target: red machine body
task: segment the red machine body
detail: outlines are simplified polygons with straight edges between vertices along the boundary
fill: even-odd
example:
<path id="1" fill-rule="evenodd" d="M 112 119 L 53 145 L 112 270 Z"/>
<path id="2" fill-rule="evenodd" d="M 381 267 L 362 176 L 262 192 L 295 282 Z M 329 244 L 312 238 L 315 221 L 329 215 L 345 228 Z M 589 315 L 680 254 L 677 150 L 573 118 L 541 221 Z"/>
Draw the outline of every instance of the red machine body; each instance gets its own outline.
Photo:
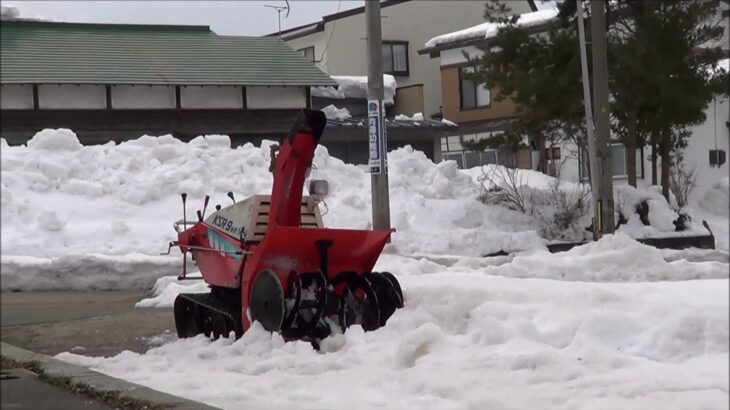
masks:
<path id="1" fill-rule="evenodd" d="M 369 330 L 383 325 L 395 309 L 402 306 L 402 293 L 395 277 L 388 273 L 371 272 L 381 252 L 393 230 L 376 231 L 322 228 L 321 223 L 305 225 L 302 210 L 308 211 L 307 218 L 315 221 L 318 214 L 303 196 L 304 182 L 327 119 L 320 111 L 304 110 L 288 135 L 282 140 L 273 171 L 274 177 L 270 198 L 260 196 L 236 203 L 204 220 L 201 214 L 197 223 L 178 234 L 178 241 L 170 245 L 179 247 L 183 253 L 191 253 L 205 281 L 212 289 L 210 294 L 183 294 L 176 301 L 175 311 L 178 334 L 183 338 L 199 333 L 224 335 L 232 330 L 239 336 L 257 320 L 268 330 L 281 332 L 290 339 L 319 340 L 331 331 L 325 318 L 338 322 L 343 329 L 352 324 L 361 324 Z"/>

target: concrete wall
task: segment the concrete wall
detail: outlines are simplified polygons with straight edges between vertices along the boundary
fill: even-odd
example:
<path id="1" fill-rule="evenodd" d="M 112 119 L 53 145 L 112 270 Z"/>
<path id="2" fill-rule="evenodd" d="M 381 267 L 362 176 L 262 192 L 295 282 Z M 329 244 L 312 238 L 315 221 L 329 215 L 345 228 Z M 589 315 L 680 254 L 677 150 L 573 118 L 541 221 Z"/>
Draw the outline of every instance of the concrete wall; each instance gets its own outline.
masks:
<path id="1" fill-rule="evenodd" d="M 252 109 L 283 108 L 281 109 L 289 108 L 294 109 L 306 107 L 307 103 L 306 98 L 306 91 L 304 87 L 247 87 L 246 91 L 247 103 L 247 108 Z"/>
<path id="2" fill-rule="evenodd" d="M 3 110 L 8 109 L 34 109 L 33 92 L 32 85 L 22 85 L 10 84 L 0 86 L 0 106 Z"/>
<path id="3" fill-rule="evenodd" d="M 418 55 L 416 51 L 425 47 L 425 42 L 436 36 L 484 23 L 484 1 L 460 1 L 410 1 L 382 8 L 382 40 L 395 40 L 408 41 L 409 77 L 397 76 L 398 87 L 416 84 L 424 84 L 424 114 L 427 118 L 431 115 L 439 112 L 441 104 L 441 91 L 438 59 L 432 59 L 427 55 Z M 362 13 L 325 23 L 323 31 L 287 41 L 295 50 L 314 45 L 316 58 L 322 60 L 317 64 L 330 75 L 367 75 L 367 65 L 365 33 L 365 15 Z M 509 1 L 509 5 L 517 14 L 531 11 L 528 1 Z M 331 35 L 328 48 L 327 42 Z"/>
<path id="4" fill-rule="evenodd" d="M 40 109 L 102 109 L 106 108 L 106 93 L 105 86 L 101 85 L 44 85 L 38 85 L 38 104 Z"/>
<path id="5" fill-rule="evenodd" d="M 188 86 L 180 88 L 181 104 L 181 108 L 210 109 L 224 109 L 228 108 L 233 109 L 239 109 L 243 107 L 243 95 L 241 87 L 225 86 L 217 87 L 203 86 Z"/>

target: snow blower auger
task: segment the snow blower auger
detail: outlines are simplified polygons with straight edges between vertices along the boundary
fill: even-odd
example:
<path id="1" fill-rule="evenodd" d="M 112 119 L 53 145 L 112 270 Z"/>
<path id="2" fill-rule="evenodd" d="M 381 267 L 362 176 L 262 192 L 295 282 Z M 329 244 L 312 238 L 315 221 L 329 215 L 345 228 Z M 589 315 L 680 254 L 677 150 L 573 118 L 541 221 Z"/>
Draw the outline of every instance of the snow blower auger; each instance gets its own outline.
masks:
<path id="1" fill-rule="evenodd" d="M 327 193 L 327 181 L 310 181 L 309 196 L 303 196 L 303 186 L 317 145 L 326 123 L 326 118 L 321 111 L 303 110 L 288 135 L 280 141 L 278 155 L 272 150 L 272 171 L 274 175 L 271 195 L 258 195 L 236 202 L 232 193 L 227 193 L 234 203 L 204 218 L 209 197 L 205 198 L 203 211 L 197 211 L 197 222 L 187 222 L 185 214 L 186 195 L 182 193 L 183 205 L 183 220 L 175 223 L 178 240 L 170 243 L 168 248 L 179 247 L 183 255 L 183 273 L 179 279 L 192 279 L 186 276 L 186 254 L 190 252 L 211 292 L 199 294 L 180 294 L 173 305 L 177 334 L 182 339 L 202 333 L 216 339 L 233 331 L 238 338 L 256 321 L 269 331 L 280 333 L 285 340 L 308 340 L 317 348 L 319 341 L 333 332 L 342 332 L 354 323 L 360 325 L 367 331 L 383 326 L 395 310 L 403 306 L 403 295 L 397 279 L 391 273 L 371 271 L 393 230 L 370 231 L 324 228 L 318 204 Z"/>

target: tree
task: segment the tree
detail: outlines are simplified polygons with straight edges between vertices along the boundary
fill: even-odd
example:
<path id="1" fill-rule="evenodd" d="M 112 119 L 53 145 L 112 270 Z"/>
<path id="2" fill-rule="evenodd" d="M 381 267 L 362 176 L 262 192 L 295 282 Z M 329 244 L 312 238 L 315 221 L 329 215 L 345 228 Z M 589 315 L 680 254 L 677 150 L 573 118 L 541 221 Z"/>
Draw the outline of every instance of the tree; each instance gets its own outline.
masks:
<path id="1" fill-rule="evenodd" d="M 676 150 L 685 146 L 690 133 L 687 128 L 705 121 L 704 109 L 720 90 L 720 74 L 711 69 L 721 57 L 720 43 L 723 29 L 716 17 L 719 1 L 654 1 L 624 2 L 624 8 L 629 11 L 624 17 L 617 19 L 612 43 L 617 44 L 615 56 L 642 56 L 640 64 L 632 64 L 616 57 L 615 89 L 627 95 L 623 98 L 634 98 L 639 114 L 633 118 L 628 116 L 626 124 L 646 133 L 657 146 L 661 160 L 661 180 L 663 196 L 669 197 L 672 156 Z M 622 72 L 632 72 L 628 79 L 622 77 Z"/>
<path id="2" fill-rule="evenodd" d="M 547 139 L 556 142 L 567 135 L 563 130 L 576 126 L 582 119 L 580 72 L 580 62 L 577 44 L 570 29 L 558 24 L 549 24 L 544 34 L 535 36 L 532 30 L 521 28 L 516 24 L 519 16 L 512 14 L 507 4 L 499 0 L 492 0 L 486 5 L 485 19 L 501 26 L 496 35 L 481 47 L 482 55 L 469 60 L 477 67 L 471 77 L 477 82 L 496 90 L 495 100 L 500 101 L 509 98 L 515 103 L 517 121 L 508 131 L 504 142 L 512 147 L 525 134 L 532 137 L 539 152 L 539 170 L 547 172 L 547 162 L 550 151 L 545 149 Z M 467 146 L 473 148 L 483 146 L 478 142 Z"/>
<path id="3" fill-rule="evenodd" d="M 709 68 L 721 57 L 720 44 L 722 29 L 717 17 L 718 0 L 658 1 L 606 0 L 609 79 L 613 132 L 627 147 L 629 183 L 636 186 L 635 150 L 647 143 L 657 146 L 662 162 L 662 184 L 664 195 L 668 197 L 672 153 L 686 142 L 686 128 L 704 121 L 704 110 L 716 93 L 727 89 L 727 78 Z M 543 155 L 545 133 L 558 129 L 571 130 L 558 135 L 578 135 L 579 147 L 584 134 L 580 132 L 583 119 L 577 28 L 575 23 L 576 1 L 566 0 L 560 4 L 559 20 L 545 26 L 540 34 L 517 25 L 517 16 L 509 16 L 509 8 L 500 0 L 492 0 L 487 4 L 485 16 L 489 21 L 502 24 L 495 37 L 482 48 L 483 54 L 478 60 L 478 81 L 500 89 L 497 98 L 511 98 L 516 103 L 520 126 L 537 134 L 535 139 L 543 144 L 539 152 Z"/>

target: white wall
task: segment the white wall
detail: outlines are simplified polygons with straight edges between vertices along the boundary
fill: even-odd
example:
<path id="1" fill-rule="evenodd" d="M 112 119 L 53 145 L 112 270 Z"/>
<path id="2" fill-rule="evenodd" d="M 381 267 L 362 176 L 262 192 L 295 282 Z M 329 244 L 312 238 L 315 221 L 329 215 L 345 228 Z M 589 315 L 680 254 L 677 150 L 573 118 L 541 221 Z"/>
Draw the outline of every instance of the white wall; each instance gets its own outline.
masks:
<path id="1" fill-rule="evenodd" d="M 106 93 L 105 86 L 101 85 L 38 85 L 38 103 L 40 109 L 102 109 L 106 108 Z"/>
<path id="2" fill-rule="evenodd" d="M 252 109 L 297 109 L 306 107 L 307 103 L 306 98 L 306 91 L 304 87 L 246 87 L 247 108 Z"/>
<path id="3" fill-rule="evenodd" d="M 234 109 L 243 107 L 242 88 L 233 86 L 188 86 L 180 88 L 181 100 L 181 108 L 206 109 L 225 109 L 229 108 Z"/>
<path id="4" fill-rule="evenodd" d="M 32 85 L 8 84 L 0 86 L 0 106 L 3 110 L 8 109 L 34 109 L 33 96 L 33 90 Z"/>
<path id="5" fill-rule="evenodd" d="M 701 196 L 707 188 L 730 175 L 730 131 L 725 123 L 730 120 L 730 106 L 727 98 L 718 98 L 710 103 L 705 111 L 706 122 L 691 128 L 692 134 L 688 140 L 688 144 L 683 153 L 686 169 L 697 171 L 696 187 L 692 194 L 695 199 Z M 578 163 L 576 155 L 577 149 L 573 143 L 566 143 L 561 146 L 561 158 L 568 158 L 562 167 L 561 176 L 569 180 L 575 180 L 578 175 Z M 643 157 L 640 150 L 637 150 L 637 161 L 643 161 L 644 169 L 644 178 L 637 178 L 637 185 L 643 187 L 650 186 L 652 182 L 651 175 L 651 147 L 646 146 L 643 150 Z M 726 162 L 719 167 L 709 165 L 709 151 L 713 149 L 725 150 L 726 156 Z M 615 185 L 627 184 L 627 178 L 617 178 L 613 180 Z M 659 183 L 661 183 L 661 157 L 657 165 Z M 536 152 L 533 152 L 533 165 L 537 162 Z"/>
<path id="6" fill-rule="evenodd" d="M 484 23 L 484 1 L 410 1 L 382 8 L 382 40 L 401 40 L 409 42 L 409 77 L 395 77 L 399 87 L 417 84 L 424 84 L 424 114 L 428 119 L 431 114 L 438 113 L 441 102 L 441 93 L 439 59 L 432 59 L 427 55 L 418 55 L 417 51 L 425 47 L 425 42 L 436 36 Z M 365 34 L 365 15 L 362 13 L 340 19 L 327 22 L 323 31 L 287 41 L 293 48 L 298 49 L 314 45 L 317 58 L 321 57 L 334 30 L 329 46 L 320 66 L 330 75 L 367 75 L 367 58 Z M 517 13 L 531 12 L 527 0 L 509 1 L 509 6 Z"/>
<path id="7" fill-rule="evenodd" d="M 683 152 L 685 166 L 689 169 L 695 169 L 697 173 L 696 187 L 692 195 L 696 197 L 700 195 L 713 184 L 730 175 L 730 166 L 727 161 L 730 160 L 730 132 L 725 122 L 730 121 L 730 108 L 727 97 L 714 99 L 705 110 L 706 122 L 691 128 L 692 134 L 688 141 L 688 145 Z M 709 150 L 716 148 L 720 150 L 724 150 L 726 155 L 726 162 L 720 167 L 714 167 L 709 165 Z M 647 148 L 644 157 L 646 174 L 645 181 L 647 185 L 651 184 L 651 166 L 650 157 L 651 149 Z M 661 159 L 659 159 L 658 170 L 660 170 Z"/>
<path id="8" fill-rule="evenodd" d="M 140 85 L 136 86 L 128 85 L 111 86 L 112 109 L 172 109 L 176 108 L 175 87 L 167 86 L 154 86 Z"/>

